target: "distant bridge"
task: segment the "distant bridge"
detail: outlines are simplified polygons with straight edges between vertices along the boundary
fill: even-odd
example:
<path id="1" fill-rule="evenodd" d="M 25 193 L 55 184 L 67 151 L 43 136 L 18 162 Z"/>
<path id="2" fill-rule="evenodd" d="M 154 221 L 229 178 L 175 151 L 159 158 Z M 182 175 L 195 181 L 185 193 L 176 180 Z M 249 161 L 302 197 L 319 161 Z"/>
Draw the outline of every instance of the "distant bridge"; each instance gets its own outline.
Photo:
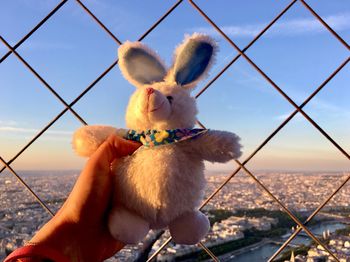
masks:
<path id="1" fill-rule="evenodd" d="M 302 231 L 298 233 L 297 236 L 307 237 L 310 238 L 310 236 L 304 231 Z M 322 238 L 323 236 L 319 234 L 316 234 L 312 232 L 314 236 L 319 237 L 317 238 Z M 289 238 L 292 233 L 286 235 L 285 236 L 284 234 L 283 239 L 285 238 Z"/>
<path id="2" fill-rule="evenodd" d="M 285 243 L 281 241 L 270 241 L 269 243 L 275 244 L 279 246 L 283 245 Z M 300 245 L 289 243 L 288 246 L 294 248 L 296 248 L 300 246 Z"/>
<path id="3" fill-rule="evenodd" d="M 350 217 L 347 217 L 339 215 L 326 212 L 319 211 L 321 212 L 317 213 L 327 217 L 336 218 L 338 223 L 338 221 L 345 224 L 350 224 Z"/>
<path id="4" fill-rule="evenodd" d="M 297 236 L 309 237 L 310 239 L 310 237 L 305 231 L 301 231 Z M 316 234 L 312 232 L 314 236 L 319 237 L 317 238 L 322 238 L 323 236 L 319 234 Z"/>

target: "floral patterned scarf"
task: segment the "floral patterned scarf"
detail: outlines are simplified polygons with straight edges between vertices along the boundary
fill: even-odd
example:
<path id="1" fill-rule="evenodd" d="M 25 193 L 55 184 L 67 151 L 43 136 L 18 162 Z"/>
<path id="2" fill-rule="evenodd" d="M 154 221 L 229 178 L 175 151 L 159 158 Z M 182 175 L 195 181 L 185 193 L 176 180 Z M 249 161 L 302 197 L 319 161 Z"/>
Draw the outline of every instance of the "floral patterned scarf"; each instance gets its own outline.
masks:
<path id="1" fill-rule="evenodd" d="M 125 136 L 126 139 L 135 141 L 140 142 L 146 147 L 151 147 L 169 144 L 195 138 L 203 134 L 209 130 L 205 129 L 181 129 L 159 130 L 152 130 L 140 131 L 129 129 Z"/>

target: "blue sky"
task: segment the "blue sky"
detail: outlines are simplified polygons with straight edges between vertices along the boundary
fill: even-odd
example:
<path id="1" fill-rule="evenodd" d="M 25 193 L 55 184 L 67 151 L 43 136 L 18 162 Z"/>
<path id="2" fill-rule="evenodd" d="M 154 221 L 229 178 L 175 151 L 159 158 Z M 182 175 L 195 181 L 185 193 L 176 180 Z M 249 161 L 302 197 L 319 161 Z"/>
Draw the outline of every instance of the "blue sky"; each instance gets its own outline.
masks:
<path id="1" fill-rule="evenodd" d="M 116 60 L 118 44 L 105 33 L 75 1 L 68 1 L 54 16 L 25 42 L 16 51 L 69 103 Z M 247 55 L 279 85 L 298 105 L 319 85 L 349 56 L 349 52 L 321 25 L 301 3 L 297 2 L 262 38 L 247 51 Z M 294 109 L 257 71 L 241 58 L 198 99 L 199 114 L 198 119 L 209 128 L 233 131 L 241 136 L 244 152 L 241 161 L 250 154 Z M 0 66 L 0 87 L 2 99 L 0 105 L 0 156 L 9 161 L 35 134 L 65 108 L 24 66 L 11 54 Z M 286 170 L 349 170 L 350 162 L 301 116 L 296 116 L 247 166 L 253 169 Z M 173 49 L 182 41 L 185 33 L 202 32 L 212 35 L 218 42 L 220 50 L 217 56 L 216 62 L 207 79 L 200 83 L 193 96 L 238 53 L 205 20 L 188 2 L 184 2 L 143 40 L 161 55 L 167 64 L 171 65 Z M 290 1 L 255 0 L 245 1 L 201 1 L 196 2 L 242 50 Z M 82 124 L 68 111 L 37 141 L 12 164 L 15 169 L 76 169 L 82 167 L 84 160 L 75 156 L 70 145 L 72 133 Z M 175 1 L 108 1 L 86 0 L 85 3 L 121 41 L 138 39 Z M 340 144 L 350 153 L 350 113 L 349 64 L 304 108 L 306 112 Z M 127 102 L 134 89 L 121 75 L 117 66 L 75 105 L 74 109 L 90 124 L 104 124 L 125 127 L 124 116 Z M 0 2 L 0 35 L 13 45 L 43 18 L 60 1 L 46 0 L 17 0 Z M 350 41 L 350 3 L 346 0 L 309 0 L 308 2 L 334 29 L 346 42 Z M 234 169 L 234 162 L 224 165 L 208 165 L 208 168 Z M 0 43 L 0 57 L 7 52 L 7 47 Z"/>

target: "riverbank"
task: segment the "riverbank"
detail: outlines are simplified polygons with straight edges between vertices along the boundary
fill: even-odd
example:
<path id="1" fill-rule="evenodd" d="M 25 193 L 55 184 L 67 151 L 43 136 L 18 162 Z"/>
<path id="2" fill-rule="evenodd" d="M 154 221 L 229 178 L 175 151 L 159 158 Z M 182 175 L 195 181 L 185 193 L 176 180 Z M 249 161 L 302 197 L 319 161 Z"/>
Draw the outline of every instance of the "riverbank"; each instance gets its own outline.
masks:
<path id="1" fill-rule="evenodd" d="M 265 241 L 262 241 L 253 245 L 248 246 L 238 250 L 233 251 L 223 255 L 218 256 L 221 262 L 227 261 L 231 261 L 234 259 L 235 262 L 243 262 L 260 261 L 255 259 L 259 258 L 264 260 L 272 256 L 278 249 L 281 245 L 276 243 L 283 242 L 287 239 L 287 235 L 282 238 L 270 239 L 265 239 Z M 327 221 L 320 224 L 309 228 L 313 233 L 318 234 L 322 234 L 322 232 L 328 230 L 332 233 L 342 228 L 346 228 L 347 224 L 334 221 Z M 295 244 L 300 247 L 303 247 L 311 245 L 311 240 L 309 237 L 301 236 L 297 236 L 291 243 Z M 281 254 L 285 254 L 285 252 L 291 249 L 287 247 Z"/>
<path id="2" fill-rule="evenodd" d="M 219 258 L 221 262 L 230 261 L 240 262 L 263 261 L 268 260 L 286 240 L 291 234 L 287 234 L 282 237 L 264 238 L 260 241 L 250 244 L 238 249 L 227 252 L 223 254 L 215 251 L 220 250 L 220 246 L 208 246 L 209 249 Z M 304 236 L 297 236 L 284 251 L 280 254 L 279 258 L 285 260 L 286 257 L 289 258 L 292 248 L 296 254 L 301 252 L 306 253 L 312 243 L 311 238 Z M 346 228 L 348 225 L 334 221 L 324 221 L 324 222 L 309 228 L 315 235 L 322 235 L 322 232 L 328 230 L 332 233 L 342 228 Z M 207 257 L 203 253 L 197 252 L 195 255 L 193 252 L 190 256 L 189 253 L 185 259 L 185 257 L 176 259 L 176 261 L 184 261 L 188 262 L 193 261 L 211 261 L 211 259 Z M 229 245 L 229 242 L 224 244 Z"/>
<path id="3" fill-rule="evenodd" d="M 211 251 L 214 255 L 220 258 L 220 261 L 232 261 L 239 262 L 266 261 L 273 255 L 292 233 L 291 228 L 295 227 L 295 223 L 288 215 L 281 211 L 277 210 L 266 210 L 262 209 L 248 210 L 238 210 L 234 213 L 230 211 L 217 209 L 219 210 L 210 210 L 208 215 L 211 221 L 213 232 L 211 232 L 203 242 Z M 177 246 L 172 243 L 173 247 L 169 247 L 168 253 L 159 257 L 159 261 L 206 261 L 211 258 L 206 252 L 197 246 L 185 247 Z M 342 219 L 326 216 L 315 218 L 308 223 L 309 230 L 318 238 L 322 238 L 323 232 L 333 232 L 339 229 L 346 227 L 347 217 Z M 292 249 L 296 252 L 307 252 L 312 243 L 309 236 L 304 235 L 302 231 L 283 251 L 280 258 L 284 258 L 289 255 Z M 242 236 L 232 240 L 224 237 L 232 233 L 231 229 L 240 230 Z M 307 211 L 296 215 L 300 221 L 305 221 L 308 215 Z M 257 227 L 248 225 L 250 220 L 258 221 Z M 269 225 L 260 222 L 264 219 L 272 224 Z M 219 223 L 223 226 L 214 226 L 215 223 Z"/>
<path id="4" fill-rule="evenodd" d="M 257 243 L 250 245 L 244 247 L 239 249 L 220 256 L 220 261 L 229 261 L 236 257 L 237 256 L 244 254 L 251 251 L 257 250 L 262 247 L 266 245 L 271 244 L 276 245 L 273 243 L 275 242 L 270 239 L 263 239 L 263 240 Z M 213 260 L 211 259 L 207 259 L 209 260 L 204 260 L 204 262 L 208 262 Z"/>
<path id="5" fill-rule="evenodd" d="M 232 217 L 237 218 L 237 224 L 241 231 L 242 237 L 234 240 L 226 241 L 223 238 L 219 243 L 217 236 L 228 234 L 226 233 L 231 231 L 225 227 L 216 227 L 216 230 L 221 230 L 221 232 L 214 234 L 211 241 L 209 234 L 209 240 L 204 243 L 216 256 L 225 256 L 225 254 L 236 255 L 247 252 L 252 249 L 257 249 L 263 246 L 270 246 L 269 250 L 262 248 L 268 254 L 274 249 L 278 247 L 273 241 L 281 242 L 282 236 L 289 232 L 291 227 L 295 225 L 294 221 L 286 214 L 279 210 L 274 210 L 256 209 L 252 210 L 240 209 L 233 213 L 233 212 L 225 210 L 212 210 L 208 211 L 212 226 L 216 223 L 221 223 Z M 202 261 L 209 259 L 208 254 L 200 249 L 177 255 L 174 261 L 193 261 L 194 259 Z M 297 214 L 298 218 L 305 221 L 306 217 Z M 255 224 L 251 226 L 248 222 L 254 219 Z M 236 220 L 230 222 L 230 225 L 234 226 Z M 242 216 L 242 220 L 238 218 Z"/>

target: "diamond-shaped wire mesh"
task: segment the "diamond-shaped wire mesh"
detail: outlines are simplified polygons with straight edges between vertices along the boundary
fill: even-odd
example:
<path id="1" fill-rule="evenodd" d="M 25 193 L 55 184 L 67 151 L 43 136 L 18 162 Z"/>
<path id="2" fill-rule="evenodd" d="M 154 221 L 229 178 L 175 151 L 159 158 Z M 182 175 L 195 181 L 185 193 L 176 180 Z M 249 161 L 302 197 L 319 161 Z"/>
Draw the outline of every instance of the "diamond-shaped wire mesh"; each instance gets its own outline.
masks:
<path id="1" fill-rule="evenodd" d="M 201 89 L 195 97 L 198 98 L 218 79 L 241 57 L 247 61 L 264 79 L 292 105 L 296 109 L 242 162 L 235 160 L 238 166 L 225 180 L 203 203 L 200 208 L 201 209 L 207 205 L 211 200 L 241 169 L 258 184 L 290 217 L 298 226 L 296 230 L 268 261 L 275 259 L 294 238 L 302 230 L 316 242 L 320 245 L 337 261 L 338 259 L 306 226 L 319 212 L 344 186 L 350 178 L 350 175 L 340 184 L 304 222 L 301 221 L 246 167 L 247 163 L 263 148 L 268 144 L 271 139 L 278 133 L 299 113 L 350 161 L 349 153 L 326 132 L 303 109 L 331 80 L 335 76 L 346 66 L 350 59 L 349 55 L 324 81 L 304 102 L 298 105 L 246 54 L 246 51 L 258 41 L 280 18 L 284 16 L 295 3 L 299 2 L 349 51 L 349 44 L 331 27 L 314 10 L 305 0 L 293 0 L 280 12 L 276 16 L 264 29 L 259 32 L 251 42 L 242 49 L 237 46 L 234 40 L 228 37 L 225 33 L 201 8 L 195 1 L 189 0 L 189 6 L 198 12 L 238 53 L 226 66 Z M 23 180 L 11 166 L 18 157 L 24 152 L 50 128 L 58 120 L 69 111 L 83 124 L 88 124 L 72 107 L 83 97 L 103 78 L 117 65 L 118 60 L 115 61 L 108 67 L 78 96 L 70 103 L 61 97 L 56 91 L 16 50 L 65 5 L 69 0 L 63 0 L 54 8 L 27 34 L 22 39 L 12 46 L 0 34 L 0 39 L 4 45 L 8 48 L 8 52 L 0 59 L 1 64 L 11 55 L 15 56 L 52 94 L 55 97 L 64 105 L 64 109 L 32 138 L 21 150 L 8 161 L 4 160 L 0 155 L 0 160 L 3 164 L 0 173 L 7 169 L 10 171 L 35 198 L 50 215 L 54 214 L 47 206 Z M 79 6 L 119 45 L 123 43 L 108 29 L 108 26 L 101 22 L 90 9 L 86 7 L 82 1 L 76 0 Z M 172 6 L 147 30 L 137 39 L 141 41 L 183 3 L 183 0 L 179 0 Z M 159 253 L 172 240 L 169 237 L 156 252 L 152 254 L 148 261 L 153 260 Z M 214 254 L 202 243 L 198 244 L 213 260 L 218 261 Z M 198 125 L 204 126 L 198 121 Z"/>

